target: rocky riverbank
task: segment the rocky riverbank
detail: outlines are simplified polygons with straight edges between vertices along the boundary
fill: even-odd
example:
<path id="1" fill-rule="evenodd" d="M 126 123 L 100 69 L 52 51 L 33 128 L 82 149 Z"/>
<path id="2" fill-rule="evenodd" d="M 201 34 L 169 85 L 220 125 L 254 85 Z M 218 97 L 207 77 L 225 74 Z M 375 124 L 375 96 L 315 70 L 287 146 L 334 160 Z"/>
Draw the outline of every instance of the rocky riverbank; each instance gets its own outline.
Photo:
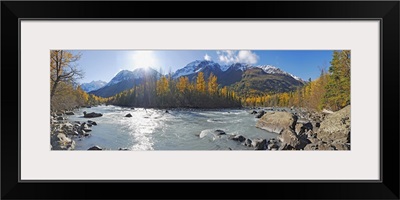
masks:
<path id="1" fill-rule="evenodd" d="M 257 108 L 249 110 L 235 111 L 229 110 L 218 112 L 204 112 L 202 116 L 197 113 L 186 113 L 182 119 L 185 122 L 190 122 L 184 126 L 196 125 L 197 121 L 190 121 L 187 117 L 196 117 L 204 122 L 199 130 L 199 128 L 182 132 L 183 136 L 193 133 L 203 140 L 198 143 L 209 141 L 216 146 L 216 149 L 227 150 L 242 150 L 246 149 L 263 150 L 350 150 L 350 105 L 341 110 L 334 112 L 327 111 L 319 112 L 312 112 L 304 109 L 288 108 Z M 86 113 L 80 114 L 79 110 L 74 110 L 55 113 L 51 113 L 51 150 L 73 150 L 77 141 L 81 140 L 85 143 L 84 139 L 90 136 L 94 132 L 105 134 L 103 129 L 110 130 L 105 124 L 101 129 L 94 128 L 93 132 L 92 128 L 98 124 L 95 121 L 86 119 L 85 117 L 103 117 L 98 113 Z M 116 150 L 130 150 L 117 145 L 116 147 L 103 142 L 97 143 L 94 136 L 89 144 L 83 147 L 88 150 L 109 150 L 110 147 Z M 132 113 L 137 111 L 137 109 L 131 109 L 126 112 L 120 112 L 114 119 L 116 124 L 120 123 L 120 119 L 125 122 L 127 118 L 139 115 Z M 182 115 L 180 112 L 185 113 L 185 110 L 158 110 L 149 112 L 169 116 L 167 119 Z M 251 129 L 236 127 L 234 120 L 239 120 L 240 126 L 254 127 Z M 176 126 L 171 133 L 176 134 L 181 124 L 173 124 Z M 96 109 L 97 112 L 106 113 L 106 117 L 111 116 L 104 110 L 100 109 Z M 147 112 L 140 116 L 149 121 Z M 151 136 L 156 137 L 159 132 L 153 132 Z M 197 145 L 196 138 L 191 145 Z M 108 140 L 114 139 L 107 134 Z M 207 127 L 209 125 L 213 125 L 215 129 Z M 207 149 L 214 149 L 210 145 Z M 159 116 L 153 119 L 158 121 Z M 229 128 L 234 125 L 236 129 Z M 245 132 L 251 130 L 251 134 Z M 223 126 L 219 126 L 220 121 Z M 140 126 L 136 123 L 135 127 Z M 192 149 L 188 145 L 188 149 Z M 231 112 L 235 114 L 228 114 Z"/>
<path id="2" fill-rule="evenodd" d="M 242 135 L 225 133 L 224 130 L 215 130 L 213 134 L 216 138 L 221 138 L 225 137 L 255 150 L 339 150 L 350 150 L 350 105 L 341 110 L 334 112 L 325 110 L 321 112 L 311 112 L 303 109 L 285 108 L 258 108 L 248 113 L 256 116 L 254 117 L 259 119 L 256 124 L 256 127 L 279 135 L 275 138 L 247 138 Z M 199 137 L 203 138 L 204 136 L 200 134 Z"/>
<path id="3" fill-rule="evenodd" d="M 73 150 L 75 147 L 75 139 L 82 139 L 86 137 L 90 137 L 91 136 L 92 126 L 97 126 L 97 123 L 95 121 L 89 120 L 81 122 L 82 121 L 76 121 L 72 123 L 67 120 L 69 115 L 75 115 L 74 111 L 64 111 L 60 112 L 56 112 L 51 114 L 50 119 L 50 126 L 51 130 L 50 137 L 50 146 L 51 150 Z"/>
<path id="4" fill-rule="evenodd" d="M 322 111 L 324 112 L 307 112 L 291 109 L 290 110 L 280 109 L 279 111 L 271 110 L 262 111 L 263 115 L 256 124 L 256 127 L 278 134 L 277 140 L 271 139 L 266 142 L 267 145 L 262 148 L 268 150 L 350 150 L 350 132 L 351 126 L 350 113 L 351 107 L 350 105 L 336 112 Z M 254 112 L 261 113 L 256 111 Z"/>

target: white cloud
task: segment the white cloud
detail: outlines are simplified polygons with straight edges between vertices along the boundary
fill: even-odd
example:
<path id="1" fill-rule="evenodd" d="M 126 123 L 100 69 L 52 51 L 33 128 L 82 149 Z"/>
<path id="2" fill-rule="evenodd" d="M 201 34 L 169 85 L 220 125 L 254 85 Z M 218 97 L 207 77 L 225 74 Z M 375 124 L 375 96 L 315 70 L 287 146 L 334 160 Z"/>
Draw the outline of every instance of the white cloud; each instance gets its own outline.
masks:
<path id="1" fill-rule="evenodd" d="M 204 59 L 208 61 L 211 61 L 212 59 L 212 57 L 207 54 L 205 54 Z"/>
<path id="2" fill-rule="evenodd" d="M 253 64 L 257 63 L 259 58 L 258 55 L 257 55 L 249 50 L 242 50 L 238 51 L 232 50 L 227 50 L 225 51 L 217 51 L 217 54 L 220 62 L 226 63 L 226 64 L 238 62 L 242 63 Z"/>

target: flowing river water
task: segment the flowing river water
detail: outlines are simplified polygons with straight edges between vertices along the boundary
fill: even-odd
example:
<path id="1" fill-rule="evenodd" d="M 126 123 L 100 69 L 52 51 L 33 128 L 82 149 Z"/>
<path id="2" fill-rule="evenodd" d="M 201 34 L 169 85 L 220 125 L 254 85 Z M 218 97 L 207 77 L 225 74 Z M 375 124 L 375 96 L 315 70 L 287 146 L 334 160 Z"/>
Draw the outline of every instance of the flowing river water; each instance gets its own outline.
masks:
<path id="1" fill-rule="evenodd" d="M 228 134 L 240 134 L 247 138 L 252 139 L 258 138 L 267 139 L 276 137 L 277 135 L 255 127 L 257 120 L 254 115 L 250 114 L 250 110 L 242 109 L 199 110 L 179 109 L 168 110 L 168 114 L 165 109 L 151 109 L 137 108 L 133 109 L 107 105 L 89 108 L 85 108 L 75 111 L 75 115 L 68 116 L 68 120 L 72 122 L 77 121 L 83 122 L 89 120 L 95 121 L 98 125 L 90 127 L 92 128 L 91 136 L 84 138 L 76 138 L 76 150 L 86 150 L 92 146 L 97 145 L 105 149 L 116 150 L 120 148 L 125 148 L 131 150 L 239 150 L 243 150 L 252 149 L 230 139 L 226 136 L 218 136 L 213 132 L 216 130 L 222 130 Z M 93 118 L 83 118 L 83 111 L 90 112 L 102 113 L 103 117 Z M 133 117 L 125 117 L 129 112 Z"/>

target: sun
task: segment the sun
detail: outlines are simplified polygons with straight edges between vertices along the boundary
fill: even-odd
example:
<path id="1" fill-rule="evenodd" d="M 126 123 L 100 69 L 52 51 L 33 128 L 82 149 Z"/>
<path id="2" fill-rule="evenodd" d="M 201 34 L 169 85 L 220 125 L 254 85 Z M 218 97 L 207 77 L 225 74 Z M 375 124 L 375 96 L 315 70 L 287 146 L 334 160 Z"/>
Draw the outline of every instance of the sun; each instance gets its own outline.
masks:
<path id="1" fill-rule="evenodd" d="M 132 58 L 133 60 L 133 67 L 136 68 L 144 68 L 155 67 L 157 64 L 157 59 L 153 51 L 149 51 L 143 50 L 145 51 L 134 51 Z"/>

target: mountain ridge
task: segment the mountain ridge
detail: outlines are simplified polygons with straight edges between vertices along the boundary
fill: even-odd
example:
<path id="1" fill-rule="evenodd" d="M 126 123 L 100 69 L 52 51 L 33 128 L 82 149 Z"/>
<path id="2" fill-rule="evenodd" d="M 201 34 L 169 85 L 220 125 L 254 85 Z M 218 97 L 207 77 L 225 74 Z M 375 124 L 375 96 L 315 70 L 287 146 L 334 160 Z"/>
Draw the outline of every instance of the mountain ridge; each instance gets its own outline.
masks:
<path id="1" fill-rule="evenodd" d="M 233 63 L 229 65 L 221 65 L 213 61 L 203 60 L 196 60 L 189 63 L 185 66 L 175 71 L 171 76 L 174 79 L 184 76 L 188 77 L 191 82 L 195 81 L 199 73 L 203 72 L 205 79 L 209 77 L 211 73 L 217 77 L 219 85 L 235 88 L 236 92 L 241 93 L 248 93 L 248 90 L 254 93 L 254 90 L 258 90 L 262 93 L 269 92 L 285 92 L 293 90 L 299 86 L 304 85 L 305 81 L 296 76 L 271 65 L 255 65 L 243 63 Z M 103 97 L 109 97 L 140 84 L 147 78 L 151 78 L 158 80 L 161 76 L 161 74 L 152 68 L 137 68 L 133 71 L 127 70 L 120 70 L 104 87 L 91 91 L 90 93 Z M 257 84 L 261 84 L 260 88 Z"/>
<path id="2" fill-rule="evenodd" d="M 94 81 L 94 80 L 88 83 L 83 83 L 80 85 L 81 89 L 85 91 L 86 92 L 90 92 L 101 88 L 107 84 L 107 82 L 100 80 Z"/>

